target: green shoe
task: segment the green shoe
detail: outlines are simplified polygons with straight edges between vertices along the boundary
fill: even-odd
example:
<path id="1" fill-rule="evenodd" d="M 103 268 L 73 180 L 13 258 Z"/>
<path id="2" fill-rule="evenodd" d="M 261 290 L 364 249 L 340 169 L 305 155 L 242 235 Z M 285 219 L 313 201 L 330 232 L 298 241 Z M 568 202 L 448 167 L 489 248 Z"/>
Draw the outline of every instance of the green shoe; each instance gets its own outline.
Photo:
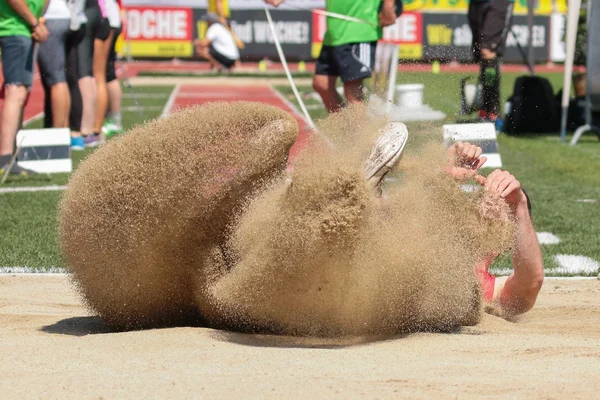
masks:
<path id="1" fill-rule="evenodd" d="M 104 124 L 102 128 L 102 133 L 103 133 L 108 137 L 109 137 L 120 134 L 124 131 L 122 126 L 115 123 L 111 120 L 107 120 Z"/>

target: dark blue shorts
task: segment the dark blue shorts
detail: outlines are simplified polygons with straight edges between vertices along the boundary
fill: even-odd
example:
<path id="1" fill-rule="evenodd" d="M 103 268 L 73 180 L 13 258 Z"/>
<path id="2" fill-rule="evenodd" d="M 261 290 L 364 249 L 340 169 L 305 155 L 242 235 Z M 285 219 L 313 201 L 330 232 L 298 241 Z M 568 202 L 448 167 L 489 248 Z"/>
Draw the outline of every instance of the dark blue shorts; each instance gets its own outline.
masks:
<path id="1" fill-rule="evenodd" d="M 0 49 L 2 53 L 2 67 L 5 85 L 22 85 L 27 87 L 31 87 L 33 78 L 33 50 L 34 46 L 31 38 L 24 36 L 6 36 L 0 38 Z"/>
<path id="2" fill-rule="evenodd" d="M 366 42 L 362 43 L 352 43 L 335 46 L 323 46 L 320 55 L 316 62 L 315 73 L 318 75 L 339 76 L 343 82 L 347 82 L 370 77 L 373 71 L 377 42 Z"/>

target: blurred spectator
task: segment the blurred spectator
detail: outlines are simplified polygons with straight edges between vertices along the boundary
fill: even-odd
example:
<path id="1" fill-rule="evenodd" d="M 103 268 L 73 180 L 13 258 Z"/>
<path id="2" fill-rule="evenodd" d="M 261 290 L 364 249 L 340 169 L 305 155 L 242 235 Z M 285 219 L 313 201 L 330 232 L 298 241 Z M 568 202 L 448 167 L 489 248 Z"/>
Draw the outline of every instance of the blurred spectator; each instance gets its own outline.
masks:
<path id="1" fill-rule="evenodd" d="M 339 18 L 327 17 L 327 29 L 324 36 L 322 49 L 315 66 L 315 76 L 313 80 L 313 87 L 322 99 L 329 113 L 337 111 L 344 106 L 344 100 L 336 89 L 336 83 L 339 76 L 342 80 L 345 98 L 348 103 L 360 102 L 364 100 L 363 81 L 371 76 L 373 72 L 377 41 L 382 38 L 382 27 L 394 24 L 397 17 L 394 0 L 340 0 L 336 1 L 326 1 L 326 10 L 335 13 L 362 20 L 366 22 L 355 22 Z M 276 6 L 280 5 L 284 0 L 265 0 L 266 3 Z"/>
<path id="2" fill-rule="evenodd" d="M 482 107 L 478 114 L 481 121 L 500 123 L 500 71 L 506 39 L 506 33 L 510 23 L 510 15 L 509 10 L 512 0 L 470 0 L 468 12 L 468 20 L 472 33 L 472 49 L 474 60 L 480 64 L 480 83 L 482 87 Z"/>
<path id="3" fill-rule="evenodd" d="M 70 31 L 71 13 L 66 0 L 50 0 L 44 16 L 49 33 L 48 40 L 39 46 L 38 55 L 38 64 L 45 92 L 45 115 L 49 114 L 46 120 L 51 123 L 45 127 L 55 127 L 60 128 L 69 126 L 70 98 L 69 90 L 66 81 L 66 69 L 67 39 Z"/>
<path id="4" fill-rule="evenodd" d="M 33 81 L 33 54 L 35 41 L 44 42 L 48 36 L 48 31 L 41 16 L 45 8 L 46 4 L 44 0 L 1 0 L 0 5 L 0 50 L 2 54 L 2 66 L 4 78 L 4 101 L 0 112 L 1 118 L 0 129 L 0 170 L 3 174 L 10 165 L 14 151 L 15 136 L 22 123 L 23 110 L 25 102 Z M 26 174 L 30 172 L 14 164 L 11 169 L 10 173 L 17 174 Z"/>
<path id="5" fill-rule="evenodd" d="M 199 56 L 209 60 L 213 68 L 221 68 L 230 69 L 240 57 L 239 51 L 233 37 L 229 31 L 220 21 L 220 19 L 215 13 L 207 13 L 201 18 L 209 25 L 204 39 L 195 41 L 196 50 Z"/>
<path id="6" fill-rule="evenodd" d="M 88 136 L 86 143 L 86 147 L 92 147 L 104 143 L 104 137 L 101 131 L 104 122 L 108 101 L 108 94 L 106 77 L 108 60 L 109 55 L 113 42 L 114 31 L 111 26 L 108 16 L 108 10 L 110 9 L 112 13 L 116 13 L 113 17 L 119 18 L 118 8 L 114 0 L 103 0 L 98 1 L 103 17 L 101 25 L 94 41 L 93 72 L 97 90 L 97 95 L 93 131 L 93 135 Z"/>
<path id="7" fill-rule="evenodd" d="M 105 135 L 110 136 L 123 132 L 122 124 L 121 111 L 122 92 L 120 83 L 117 78 L 115 64 L 117 58 L 116 49 L 117 40 L 121 32 L 122 26 L 120 5 L 118 1 L 111 0 L 107 0 L 106 4 L 107 8 L 107 14 L 112 32 L 112 39 L 106 72 L 106 77 L 108 96 L 108 113 L 104 110 L 103 115 L 106 115 L 105 121 L 102 127 L 102 131 Z"/>
<path id="8" fill-rule="evenodd" d="M 103 24 L 103 16 L 104 0 L 85 0 L 83 11 L 84 19 L 77 17 L 71 27 L 75 32 L 73 38 L 76 48 L 75 62 L 78 86 L 81 99 L 81 115 L 71 115 L 72 123 L 80 119 L 79 131 L 72 129 L 71 147 L 75 150 L 96 146 L 97 139 L 93 134 L 97 96 L 97 88 L 94 76 L 94 55 L 95 39 L 106 40 L 110 32 L 108 24 Z M 77 89 L 72 89 L 72 113 L 78 113 L 78 106 L 75 102 Z M 72 14 L 79 15 L 79 9 Z"/>

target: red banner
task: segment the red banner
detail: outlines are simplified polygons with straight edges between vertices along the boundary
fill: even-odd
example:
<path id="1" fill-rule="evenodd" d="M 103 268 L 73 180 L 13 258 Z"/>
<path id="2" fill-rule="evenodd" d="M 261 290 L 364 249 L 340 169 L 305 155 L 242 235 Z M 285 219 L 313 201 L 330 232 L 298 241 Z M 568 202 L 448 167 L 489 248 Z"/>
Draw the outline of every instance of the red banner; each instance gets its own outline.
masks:
<path id="1" fill-rule="evenodd" d="M 191 41 L 193 38 L 193 32 L 192 9 L 184 8 L 171 8 L 127 7 L 126 38 L 130 40 L 139 40 L 166 41 L 170 40 L 179 41 L 184 40 Z"/>

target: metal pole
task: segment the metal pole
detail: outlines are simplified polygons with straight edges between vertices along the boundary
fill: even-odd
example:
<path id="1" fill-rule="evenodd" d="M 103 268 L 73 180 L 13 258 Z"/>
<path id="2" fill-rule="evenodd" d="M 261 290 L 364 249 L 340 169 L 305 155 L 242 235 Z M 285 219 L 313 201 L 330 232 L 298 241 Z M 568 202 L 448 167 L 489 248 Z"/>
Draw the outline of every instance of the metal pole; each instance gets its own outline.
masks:
<path id="1" fill-rule="evenodd" d="M 394 43 L 394 48 L 392 54 L 390 62 L 390 66 L 388 87 L 386 107 L 389 113 L 389 111 L 394 100 L 394 93 L 396 85 L 399 55 L 399 45 Z"/>
<path id="2" fill-rule="evenodd" d="M 567 117 L 571 86 L 571 80 L 573 68 L 576 37 L 577 28 L 581 4 L 581 0 L 569 0 L 568 5 L 568 11 L 566 31 L 566 58 L 564 66 L 563 91 L 561 103 L 562 110 L 561 115 L 561 126 L 560 137 L 562 142 L 566 142 Z"/>
<path id="3" fill-rule="evenodd" d="M 533 43 L 534 14 L 535 0 L 528 0 L 528 33 L 529 31 L 528 38 L 528 63 L 531 69 L 532 76 L 534 73 L 535 57 Z"/>

